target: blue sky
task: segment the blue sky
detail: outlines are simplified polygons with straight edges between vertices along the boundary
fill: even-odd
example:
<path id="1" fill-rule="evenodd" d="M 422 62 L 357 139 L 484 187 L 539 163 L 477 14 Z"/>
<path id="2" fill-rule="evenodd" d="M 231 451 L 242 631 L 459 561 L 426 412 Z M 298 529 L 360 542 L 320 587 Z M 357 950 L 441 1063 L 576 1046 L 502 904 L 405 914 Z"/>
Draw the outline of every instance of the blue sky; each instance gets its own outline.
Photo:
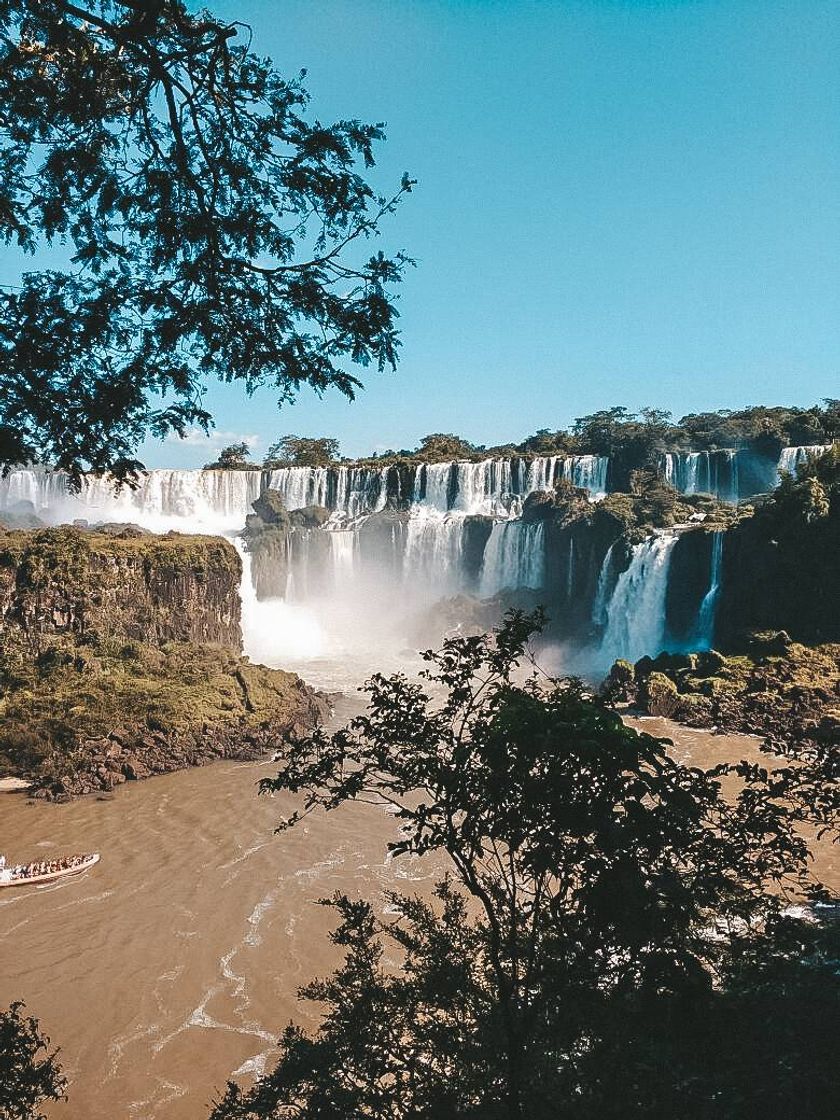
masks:
<path id="1" fill-rule="evenodd" d="M 540 427 L 566 426 L 575 416 L 612 404 L 655 405 L 683 412 L 769 402 L 807 404 L 840 392 L 840 13 L 836 2 L 756 0 L 578 0 L 213 0 L 214 11 L 252 24 L 255 47 L 288 73 L 305 67 L 315 115 L 385 121 L 389 132 L 374 176 L 383 193 L 407 169 L 420 185 L 385 227 L 384 247 L 403 248 L 418 260 L 401 291 L 403 357 L 397 374 L 371 375 L 356 402 L 304 393 L 298 403 L 279 412 L 269 391 L 247 400 L 233 387 L 215 387 L 207 396 L 219 422 L 216 443 L 247 435 L 259 454 L 278 434 L 336 435 L 347 455 L 416 444 L 427 431 L 456 431 L 481 444 L 521 438 Z M 208 458 L 202 441 L 146 447 L 148 465 L 197 465 Z"/>

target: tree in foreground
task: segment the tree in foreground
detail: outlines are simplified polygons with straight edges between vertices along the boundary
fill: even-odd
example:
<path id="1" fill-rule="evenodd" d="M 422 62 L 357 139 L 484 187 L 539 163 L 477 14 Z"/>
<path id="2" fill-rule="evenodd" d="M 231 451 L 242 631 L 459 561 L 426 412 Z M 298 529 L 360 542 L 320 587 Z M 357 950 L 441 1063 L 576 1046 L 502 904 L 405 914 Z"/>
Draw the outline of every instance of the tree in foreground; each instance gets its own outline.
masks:
<path id="1" fill-rule="evenodd" d="M 833 962 L 838 938 L 784 914 L 786 898 L 809 893 L 805 850 L 785 803 L 761 795 L 755 780 L 722 792 L 738 778 L 726 765 L 704 772 L 670 758 L 667 741 L 634 731 L 577 683 L 516 675 L 538 618 L 513 614 L 495 636 L 452 639 L 428 658 L 427 685 L 398 676 L 370 680 L 368 711 L 332 736 L 322 731 L 292 746 L 281 773 L 261 786 L 303 795 L 303 807 L 282 826 L 291 828 L 313 811 L 359 800 L 392 808 L 401 827 L 393 854 L 447 858 L 451 872 L 431 900 L 391 897 L 384 918 L 367 903 L 334 898 L 340 921 L 333 940 L 346 951 L 343 966 L 302 991 L 327 1010 L 314 1038 L 291 1025 L 282 1039 L 276 1069 L 247 1091 L 231 1083 L 212 1120 L 278 1120 L 293 1117 L 512 1118 L 729 1117 L 745 1120 L 760 1102 L 776 1099 L 814 1120 L 840 1104 L 832 1047 L 822 1034 L 826 1022 L 840 1026 L 840 983 Z M 799 1035 L 767 1018 L 771 1006 L 801 1029 Z M 766 1057 L 765 1082 L 753 1081 L 761 1053 Z"/>
<path id="2" fill-rule="evenodd" d="M 66 1083 L 57 1061 L 57 1051 L 49 1052 L 49 1040 L 40 1032 L 37 1020 L 23 1014 L 24 1004 L 15 1001 L 7 1010 L 0 1010 L 0 1120 L 44 1120 L 40 1107 L 44 1102 L 63 1100 Z"/>
<path id="3" fill-rule="evenodd" d="M 322 392 L 333 386 L 352 398 L 360 383 L 347 366 L 394 367 L 398 345 L 393 287 L 400 279 L 407 258 L 363 251 L 412 184 L 406 176 L 389 198 L 379 197 L 361 172 L 371 168 L 383 127 L 346 119 L 329 125 L 306 116 L 307 95 L 299 79 L 288 80 L 250 49 L 249 28 L 190 10 L 182 0 L 46 0 L 6 0 L 0 11 L 0 238 L 27 254 L 51 247 L 70 257 L 69 267 L 40 267 L 23 275 L 19 286 L 0 292 L 0 466 L 40 459 L 71 471 L 111 469 L 121 479 L 135 470 L 134 450 L 145 435 L 183 434 L 190 424 L 206 429 L 213 420 L 201 403 L 207 378 L 240 382 L 248 394 L 267 384 L 289 401 L 303 384 Z"/>

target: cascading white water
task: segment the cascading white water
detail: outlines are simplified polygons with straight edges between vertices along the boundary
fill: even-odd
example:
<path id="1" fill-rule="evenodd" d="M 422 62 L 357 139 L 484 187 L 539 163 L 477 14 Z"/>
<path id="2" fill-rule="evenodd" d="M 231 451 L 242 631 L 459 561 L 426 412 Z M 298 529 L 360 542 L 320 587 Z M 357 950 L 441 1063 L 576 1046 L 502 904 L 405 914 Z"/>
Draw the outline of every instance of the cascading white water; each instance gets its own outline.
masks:
<path id="1" fill-rule="evenodd" d="M 224 533 L 239 530 L 252 502 L 260 495 L 261 471 L 176 470 L 156 469 L 139 476 L 136 485 L 117 488 L 108 476 L 89 476 L 83 480 L 79 493 L 72 494 L 66 474 L 36 468 L 16 470 L 0 481 L 0 510 L 13 508 L 20 501 L 30 502 L 38 514 L 53 522 L 81 519 L 92 521 L 132 521 L 157 531 L 176 528 L 186 532 Z"/>
<path id="2" fill-rule="evenodd" d="M 423 465 L 412 473 L 387 467 L 284 468 L 271 471 L 152 470 L 140 478 L 138 488 L 115 491 L 107 478 L 88 478 L 77 496 L 70 493 L 65 476 L 38 468 L 16 470 L 0 483 L 0 510 L 24 501 L 51 522 L 74 519 L 134 521 L 149 528 L 238 535 L 253 502 L 267 487 L 279 491 L 289 509 L 319 504 L 332 512 L 324 531 L 299 531 L 288 538 L 284 563 L 288 582 L 275 592 L 284 597 L 258 606 L 249 578 L 250 558 L 246 564 L 243 596 L 247 653 L 266 661 L 289 656 L 287 636 L 295 648 L 295 659 L 338 657 L 339 634 L 370 643 L 370 634 L 392 632 L 395 618 L 407 608 L 469 590 L 490 597 L 505 589 L 544 589 L 547 581 L 545 525 L 521 521 L 522 502 L 529 493 L 553 487 L 562 477 L 598 496 L 606 488 L 608 460 L 592 456 L 544 456 Z M 657 651 L 663 640 L 668 565 L 675 535 L 662 535 L 635 547 L 628 570 L 615 577 L 613 547 L 602 561 L 592 619 L 603 634 L 602 657 L 636 657 Z M 395 512 L 368 526 L 366 519 L 387 507 L 400 486 L 410 488 L 408 517 Z M 572 600 L 581 559 L 571 538 L 561 594 Z M 697 625 L 710 635 L 716 595 L 713 578 Z M 489 530 L 475 515 L 493 518 Z"/>
<path id="3" fill-rule="evenodd" d="M 661 465 L 666 481 L 681 492 L 687 494 L 706 493 L 711 494 L 723 501 L 736 502 L 741 498 L 740 489 L 738 455 L 737 449 L 721 449 L 713 451 L 689 452 L 668 452 L 661 457 Z"/>
<path id="4" fill-rule="evenodd" d="M 617 542 L 613 542 L 608 548 L 601 565 L 592 612 L 592 621 L 595 627 L 599 629 L 606 625 L 609 602 L 614 587 L 613 570 L 613 555 Z"/>
<path id="5" fill-rule="evenodd" d="M 694 648 L 698 650 L 707 650 L 713 647 L 716 610 L 721 588 L 724 533 L 718 530 L 712 534 L 712 540 L 709 587 L 704 597 L 699 611 Z"/>
<path id="6" fill-rule="evenodd" d="M 519 520 L 494 523 L 485 549 L 480 577 L 479 594 L 485 597 L 490 597 L 505 589 L 538 589 L 543 586 L 545 577 L 545 532 L 543 523 L 526 523 Z"/>
<path id="7" fill-rule="evenodd" d="M 427 511 L 421 509 L 414 511 L 407 521 L 403 567 L 405 586 L 420 596 L 427 597 L 431 594 L 438 596 L 455 593 L 463 588 L 463 555 L 465 518 L 440 513 L 433 508 Z"/>
<path id="8" fill-rule="evenodd" d="M 619 575 L 606 609 L 606 626 L 601 645 L 601 658 L 606 665 L 619 658 L 634 661 L 645 655 L 655 656 L 663 648 L 666 632 L 666 601 L 669 569 L 673 548 L 678 538 L 676 534 L 660 533 L 634 546 L 629 567 Z"/>
<path id="9" fill-rule="evenodd" d="M 566 457 L 561 462 L 561 476 L 578 488 L 589 490 L 591 498 L 599 498 L 605 496 L 607 489 L 607 479 L 609 464 L 609 458 L 604 456 L 584 455 Z"/>
<path id="10" fill-rule="evenodd" d="M 779 481 L 783 471 L 795 475 L 800 465 L 804 464 L 810 456 L 820 455 L 830 449 L 831 444 L 825 445 L 812 445 L 792 446 L 783 448 L 780 453 L 777 469 Z"/>

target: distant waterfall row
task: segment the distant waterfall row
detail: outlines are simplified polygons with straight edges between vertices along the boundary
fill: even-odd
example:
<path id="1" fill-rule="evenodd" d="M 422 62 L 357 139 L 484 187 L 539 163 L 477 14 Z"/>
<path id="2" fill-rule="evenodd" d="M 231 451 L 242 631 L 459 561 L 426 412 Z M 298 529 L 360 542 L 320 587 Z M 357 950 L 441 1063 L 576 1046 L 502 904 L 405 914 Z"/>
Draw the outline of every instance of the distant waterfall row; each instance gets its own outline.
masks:
<path id="1" fill-rule="evenodd" d="M 11 509 L 19 502 L 30 502 L 36 513 L 47 510 L 51 519 L 134 520 L 157 529 L 193 520 L 197 528 L 233 531 L 243 520 L 256 496 L 268 488 L 279 490 L 289 510 L 319 504 L 341 519 L 351 521 L 391 505 L 421 507 L 443 513 L 479 514 L 499 518 L 518 517 L 525 496 L 535 491 L 550 489 L 563 480 L 586 490 L 596 499 L 609 490 L 609 459 L 602 455 L 561 456 L 557 455 L 403 466 L 370 466 L 292 467 L 273 470 L 152 470 L 139 478 L 136 488 L 125 487 L 115 495 L 110 478 L 91 476 L 84 481 L 80 495 L 70 494 L 65 475 L 38 468 L 17 469 L 0 481 L 0 510 Z M 757 464 L 749 452 L 730 450 L 666 453 L 660 464 L 665 478 L 684 494 L 709 493 L 731 502 L 776 485 L 780 471 L 794 471 L 811 454 L 826 450 L 824 446 L 783 448 L 777 464 Z"/>
<path id="2" fill-rule="evenodd" d="M 714 495 L 724 501 L 737 502 L 741 496 L 741 488 L 739 484 L 739 452 L 731 449 L 716 451 L 668 453 L 663 456 L 662 465 L 665 480 L 681 492 L 687 494 L 705 493 Z"/>
<path id="3" fill-rule="evenodd" d="M 0 481 L 0 510 L 12 508 L 20 502 L 29 502 L 37 514 L 47 510 L 49 519 L 132 520 L 156 528 L 192 520 L 196 529 L 233 530 L 242 524 L 254 500 L 267 488 L 279 491 L 288 510 L 319 504 L 341 519 L 351 521 L 393 505 L 429 509 L 442 513 L 481 514 L 494 517 L 518 516 L 524 497 L 537 490 L 551 489 L 562 478 L 598 497 L 607 491 L 608 458 L 592 456 L 547 456 L 417 465 L 406 468 L 338 466 L 320 468 L 292 467 L 273 470 L 152 470 L 139 477 L 136 488 L 124 487 L 116 494 L 108 477 L 88 477 L 79 495 L 71 495 L 65 475 L 38 468 L 16 470 Z"/>
<path id="4" fill-rule="evenodd" d="M 269 548 L 249 564 L 259 598 L 298 602 L 353 600 L 376 612 L 385 590 L 421 605 L 461 593 L 489 599 L 502 591 L 534 591 L 561 627 L 566 622 L 575 639 L 592 644 L 602 665 L 618 657 L 632 659 L 667 648 L 709 649 L 714 640 L 715 616 L 722 585 L 724 533 L 690 532 L 696 543 L 688 618 L 675 630 L 668 625 L 669 595 L 685 582 L 680 571 L 672 581 L 672 562 L 682 533 L 665 531 L 631 547 L 621 538 L 610 544 L 586 536 L 586 518 L 573 530 L 521 517 L 526 497 L 566 480 L 598 499 L 608 490 L 609 460 L 592 456 L 543 456 L 435 464 L 227 471 L 153 470 L 139 478 L 137 487 L 114 491 L 108 478 L 88 478 L 78 495 L 71 493 L 64 475 L 37 468 L 16 470 L 0 481 L 0 510 L 32 510 L 49 521 L 133 521 L 151 529 L 240 534 L 253 502 L 267 490 L 279 491 L 288 510 L 320 505 L 331 512 L 324 529 L 304 528 L 273 534 Z M 664 457 L 664 474 L 684 492 L 712 491 L 734 500 L 743 489 L 745 464 L 739 451 L 677 453 Z M 795 470 L 815 448 L 785 448 L 776 470 Z"/>
<path id="5" fill-rule="evenodd" d="M 660 460 L 660 467 L 666 480 L 684 494 L 710 494 L 723 501 L 734 502 L 775 488 L 783 472 L 795 473 L 798 467 L 807 461 L 808 455 L 816 455 L 828 450 L 829 445 L 809 445 L 783 448 L 776 463 L 745 449 L 721 449 L 710 451 L 665 453 Z"/>

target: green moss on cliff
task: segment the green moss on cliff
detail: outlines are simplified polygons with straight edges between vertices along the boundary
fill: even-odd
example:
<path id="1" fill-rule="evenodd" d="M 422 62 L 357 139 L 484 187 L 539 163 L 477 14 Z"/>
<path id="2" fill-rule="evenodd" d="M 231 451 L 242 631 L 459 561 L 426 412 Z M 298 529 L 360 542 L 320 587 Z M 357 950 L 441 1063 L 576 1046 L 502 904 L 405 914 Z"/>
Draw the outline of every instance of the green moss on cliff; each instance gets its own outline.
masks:
<path id="1" fill-rule="evenodd" d="M 241 560 L 232 545 L 221 537 L 168 534 L 159 537 L 130 526 L 90 531 L 69 527 L 0 533 L 0 633 L 5 643 L 23 641 L 34 655 L 57 634 L 73 633 L 78 637 L 121 636 L 158 645 L 165 641 L 195 641 L 225 645 L 238 652 L 241 647 L 239 584 L 241 573 Z"/>
<path id="2" fill-rule="evenodd" d="M 233 546 L 221 537 L 168 533 L 162 536 L 147 534 L 129 527 L 116 534 L 67 526 L 35 530 L 0 530 L 0 569 L 15 571 L 18 587 L 38 589 L 57 581 L 83 588 L 95 581 L 104 561 L 141 563 L 146 571 L 162 568 L 175 572 L 191 573 L 200 577 L 212 573 L 226 573 L 238 580 L 241 568 L 240 560 Z"/>
<path id="3" fill-rule="evenodd" d="M 101 746 L 100 740 L 112 736 L 136 753 L 154 747 L 163 750 L 187 737 L 200 748 L 200 739 L 210 740 L 225 728 L 241 738 L 258 729 L 305 727 L 320 708 L 315 696 L 296 675 L 255 665 L 221 647 L 186 643 L 168 643 L 160 649 L 140 642 L 111 641 L 88 645 L 60 639 L 32 660 L 5 649 L 0 656 L 0 773 L 21 774 L 47 780 L 84 770 Z"/>
<path id="4" fill-rule="evenodd" d="M 222 757 L 255 757 L 280 742 L 289 731 L 307 729 L 325 710 L 324 702 L 295 675 L 254 665 L 238 655 L 241 641 L 238 589 L 242 565 L 234 548 L 222 538 L 169 534 L 157 537 L 134 528 L 93 532 L 66 528 L 0 534 L 0 773 L 29 776 L 55 796 L 111 788 L 118 782 Z"/>
<path id="5" fill-rule="evenodd" d="M 651 715 L 665 716 L 695 726 L 713 726 L 725 731 L 758 734 L 780 740 L 806 740 L 840 742 L 840 645 L 832 644 L 810 647 L 790 642 L 785 635 L 776 635 L 773 642 L 763 635 L 751 653 L 727 658 L 715 651 L 685 655 L 662 654 L 655 659 L 643 658 L 631 670 L 626 662 L 617 662 L 605 684 L 605 693 L 616 700 L 629 701 Z"/>

